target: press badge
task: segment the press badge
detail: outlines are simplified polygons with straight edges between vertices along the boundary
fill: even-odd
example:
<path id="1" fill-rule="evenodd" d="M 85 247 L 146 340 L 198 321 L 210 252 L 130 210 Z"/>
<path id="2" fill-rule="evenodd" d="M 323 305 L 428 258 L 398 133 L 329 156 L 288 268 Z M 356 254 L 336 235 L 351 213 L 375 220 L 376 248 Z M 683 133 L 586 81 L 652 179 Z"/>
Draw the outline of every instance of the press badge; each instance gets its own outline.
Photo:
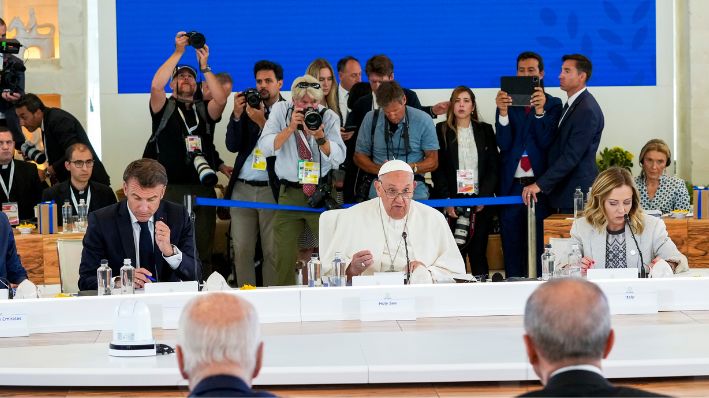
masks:
<path id="1" fill-rule="evenodd" d="M 298 175 L 299 183 L 304 184 L 318 184 L 319 179 L 320 165 L 318 162 L 309 161 L 305 160 L 298 160 Z"/>
<path id="2" fill-rule="evenodd" d="M 265 171 L 267 163 L 266 162 L 266 158 L 263 154 L 261 150 L 257 148 L 255 148 L 253 152 L 251 167 L 254 171 L 255 170 Z"/>
<path id="3" fill-rule="evenodd" d="M 185 137 L 186 147 L 188 152 L 193 152 L 197 151 L 202 152 L 201 137 L 196 135 L 189 135 Z"/>
<path id="4" fill-rule="evenodd" d="M 14 202 L 2 203 L 2 212 L 6 215 L 9 220 L 10 225 L 19 225 L 19 210 L 18 203 Z"/>
<path id="5" fill-rule="evenodd" d="M 478 184 L 475 180 L 473 170 L 457 170 L 457 194 L 478 194 Z"/>

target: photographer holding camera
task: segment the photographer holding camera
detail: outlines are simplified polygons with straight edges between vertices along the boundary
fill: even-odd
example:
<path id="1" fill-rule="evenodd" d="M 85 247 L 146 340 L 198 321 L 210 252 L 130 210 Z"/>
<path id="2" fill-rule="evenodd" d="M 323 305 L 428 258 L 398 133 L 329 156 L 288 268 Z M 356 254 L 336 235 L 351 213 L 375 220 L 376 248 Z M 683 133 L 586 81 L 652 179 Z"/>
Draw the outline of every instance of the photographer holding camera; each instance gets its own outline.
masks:
<path id="1" fill-rule="evenodd" d="M 184 196 L 188 194 L 211 198 L 216 197 L 214 186 L 217 181 L 216 169 L 227 174 L 229 169 L 220 158 L 214 146 L 213 140 L 215 124 L 219 121 L 226 104 L 227 96 L 208 64 L 209 49 L 202 34 L 197 32 L 177 32 L 175 39 L 175 50 L 156 72 L 151 83 L 150 110 L 152 121 L 152 134 L 145 148 L 143 157 L 156 159 L 166 168 L 169 183 L 165 195 L 165 199 L 182 205 Z M 203 274 L 206 278 L 211 273 L 211 251 L 216 221 L 216 209 L 212 207 L 195 207 L 196 223 L 196 246 L 203 264 Z M 194 46 L 199 66 L 212 98 L 206 102 L 194 99 L 197 88 L 197 73 L 192 67 L 178 64 L 188 45 Z M 168 82 L 173 94 L 167 99 L 165 88 Z"/>
<path id="2" fill-rule="evenodd" d="M 330 170 L 337 169 L 345 158 L 345 146 L 339 132 L 340 123 L 339 118 L 334 112 L 319 105 L 323 95 L 320 85 L 314 77 L 307 75 L 295 79 L 291 87 L 292 101 L 279 102 L 274 105 L 257 146 L 264 151 L 264 156 L 276 155 L 275 171 L 281 183 L 278 203 L 285 205 L 323 207 L 324 203 L 311 203 L 311 197 L 317 197 L 314 192 L 324 190 L 318 185 L 325 180 Z M 294 270 L 298 240 L 306 224 L 317 236 L 319 214 L 310 212 L 286 211 L 278 210 L 275 217 L 275 239 L 278 245 L 276 256 L 276 265 L 278 273 L 278 285 L 292 285 L 295 279 Z"/>
<path id="3" fill-rule="evenodd" d="M 16 145 L 16 149 L 20 149 L 25 141 L 15 109 L 15 104 L 24 95 L 25 83 L 25 67 L 23 61 L 15 55 L 19 49 L 19 46 L 15 49 L 7 47 L 7 52 L 0 50 L 0 88 L 1 92 L 0 97 L 0 125 L 7 126 L 12 134 Z M 4 41 L 6 37 L 7 27 L 5 21 L 0 17 L 0 36 Z"/>
<path id="4" fill-rule="evenodd" d="M 254 64 L 254 76 L 257 86 L 234 95 L 234 108 L 226 131 L 226 146 L 228 150 L 238 154 L 235 160 L 233 173 L 226 191 L 225 197 L 237 200 L 267 203 L 276 203 L 279 184 L 274 170 L 275 156 L 265 157 L 262 150 L 256 145 L 274 104 L 284 100 L 280 94 L 283 83 L 283 68 L 279 64 L 262 59 Z M 275 211 L 265 209 L 251 209 L 232 207 L 230 211 L 232 221 L 231 226 L 231 235 L 235 253 L 234 262 L 238 285 L 248 284 L 256 286 L 256 277 L 254 267 L 254 258 L 257 242 L 260 235 L 263 255 L 262 274 L 263 286 L 275 285 L 277 281 L 277 274 L 275 266 L 275 245 L 273 228 Z"/>

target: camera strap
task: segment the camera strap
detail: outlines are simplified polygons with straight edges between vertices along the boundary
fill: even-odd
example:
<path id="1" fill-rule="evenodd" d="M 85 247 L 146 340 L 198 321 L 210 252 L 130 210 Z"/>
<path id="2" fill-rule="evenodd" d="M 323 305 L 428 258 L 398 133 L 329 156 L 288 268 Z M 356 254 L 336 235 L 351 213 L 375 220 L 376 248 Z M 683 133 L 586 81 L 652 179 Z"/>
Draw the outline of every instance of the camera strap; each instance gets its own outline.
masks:
<path id="1" fill-rule="evenodd" d="M 408 108 L 405 112 L 404 120 L 404 124 L 402 133 L 399 138 L 399 142 L 397 147 L 396 152 L 401 152 L 402 146 L 401 141 L 403 137 L 404 143 L 404 154 L 405 160 L 408 164 L 408 155 L 411 150 L 410 146 L 409 135 Z M 389 120 L 385 118 L 384 123 L 384 139 L 386 147 L 387 156 L 387 160 L 389 160 L 390 148 L 391 144 L 391 155 L 394 160 L 396 160 L 396 155 L 393 140 L 394 135 L 396 130 L 393 132 L 387 131 L 389 130 L 387 124 L 391 123 L 393 125 Z"/>

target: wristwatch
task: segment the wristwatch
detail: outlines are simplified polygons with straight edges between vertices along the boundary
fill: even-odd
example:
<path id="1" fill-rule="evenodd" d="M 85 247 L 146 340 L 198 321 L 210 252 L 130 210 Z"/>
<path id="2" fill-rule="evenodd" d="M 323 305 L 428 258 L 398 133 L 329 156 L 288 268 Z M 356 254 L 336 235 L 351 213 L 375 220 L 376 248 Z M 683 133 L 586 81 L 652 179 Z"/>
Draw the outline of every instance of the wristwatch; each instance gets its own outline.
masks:
<path id="1" fill-rule="evenodd" d="M 205 73 L 211 72 L 211 67 L 207 65 L 207 66 L 203 67 L 205 68 L 200 68 L 200 72 Z"/>
<path id="2" fill-rule="evenodd" d="M 326 137 L 316 138 L 316 143 L 320 146 L 324 145 L 327 141 Z"/>

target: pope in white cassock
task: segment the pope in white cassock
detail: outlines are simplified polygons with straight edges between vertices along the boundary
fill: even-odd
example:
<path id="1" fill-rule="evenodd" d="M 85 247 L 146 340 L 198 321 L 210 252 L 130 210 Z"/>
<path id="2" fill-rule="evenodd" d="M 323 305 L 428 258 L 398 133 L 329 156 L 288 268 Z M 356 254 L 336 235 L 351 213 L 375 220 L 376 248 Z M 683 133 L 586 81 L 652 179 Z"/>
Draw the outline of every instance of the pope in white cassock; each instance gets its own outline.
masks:
<path id="1" fill-rule="evenodd" d="M 410 166 L 402 160 L 391 160 L 382 165 L 375 186 L 378 197 L 343 210 L 332 210 L 337 213 L 329 216 L 331 223 L 320 223 L 320 249 L 324 275 L 332 271 L 332 262 L 336 252 L 340 252 L 347 266 L 348 279 L 358 275 L 371 275 L 375 272 L 395 271 L 404 273 L 407 262 L 406 247 L 410 261 L 411 283 L 430 283 L 453 282 L 453 275 L 466 273 L 465 265 L 447 222 L 440 212 L 428 206 L 411 200 L 415 186 L 414 175 Z M 402 235 L 406 231 L 406 240 Z"/>

